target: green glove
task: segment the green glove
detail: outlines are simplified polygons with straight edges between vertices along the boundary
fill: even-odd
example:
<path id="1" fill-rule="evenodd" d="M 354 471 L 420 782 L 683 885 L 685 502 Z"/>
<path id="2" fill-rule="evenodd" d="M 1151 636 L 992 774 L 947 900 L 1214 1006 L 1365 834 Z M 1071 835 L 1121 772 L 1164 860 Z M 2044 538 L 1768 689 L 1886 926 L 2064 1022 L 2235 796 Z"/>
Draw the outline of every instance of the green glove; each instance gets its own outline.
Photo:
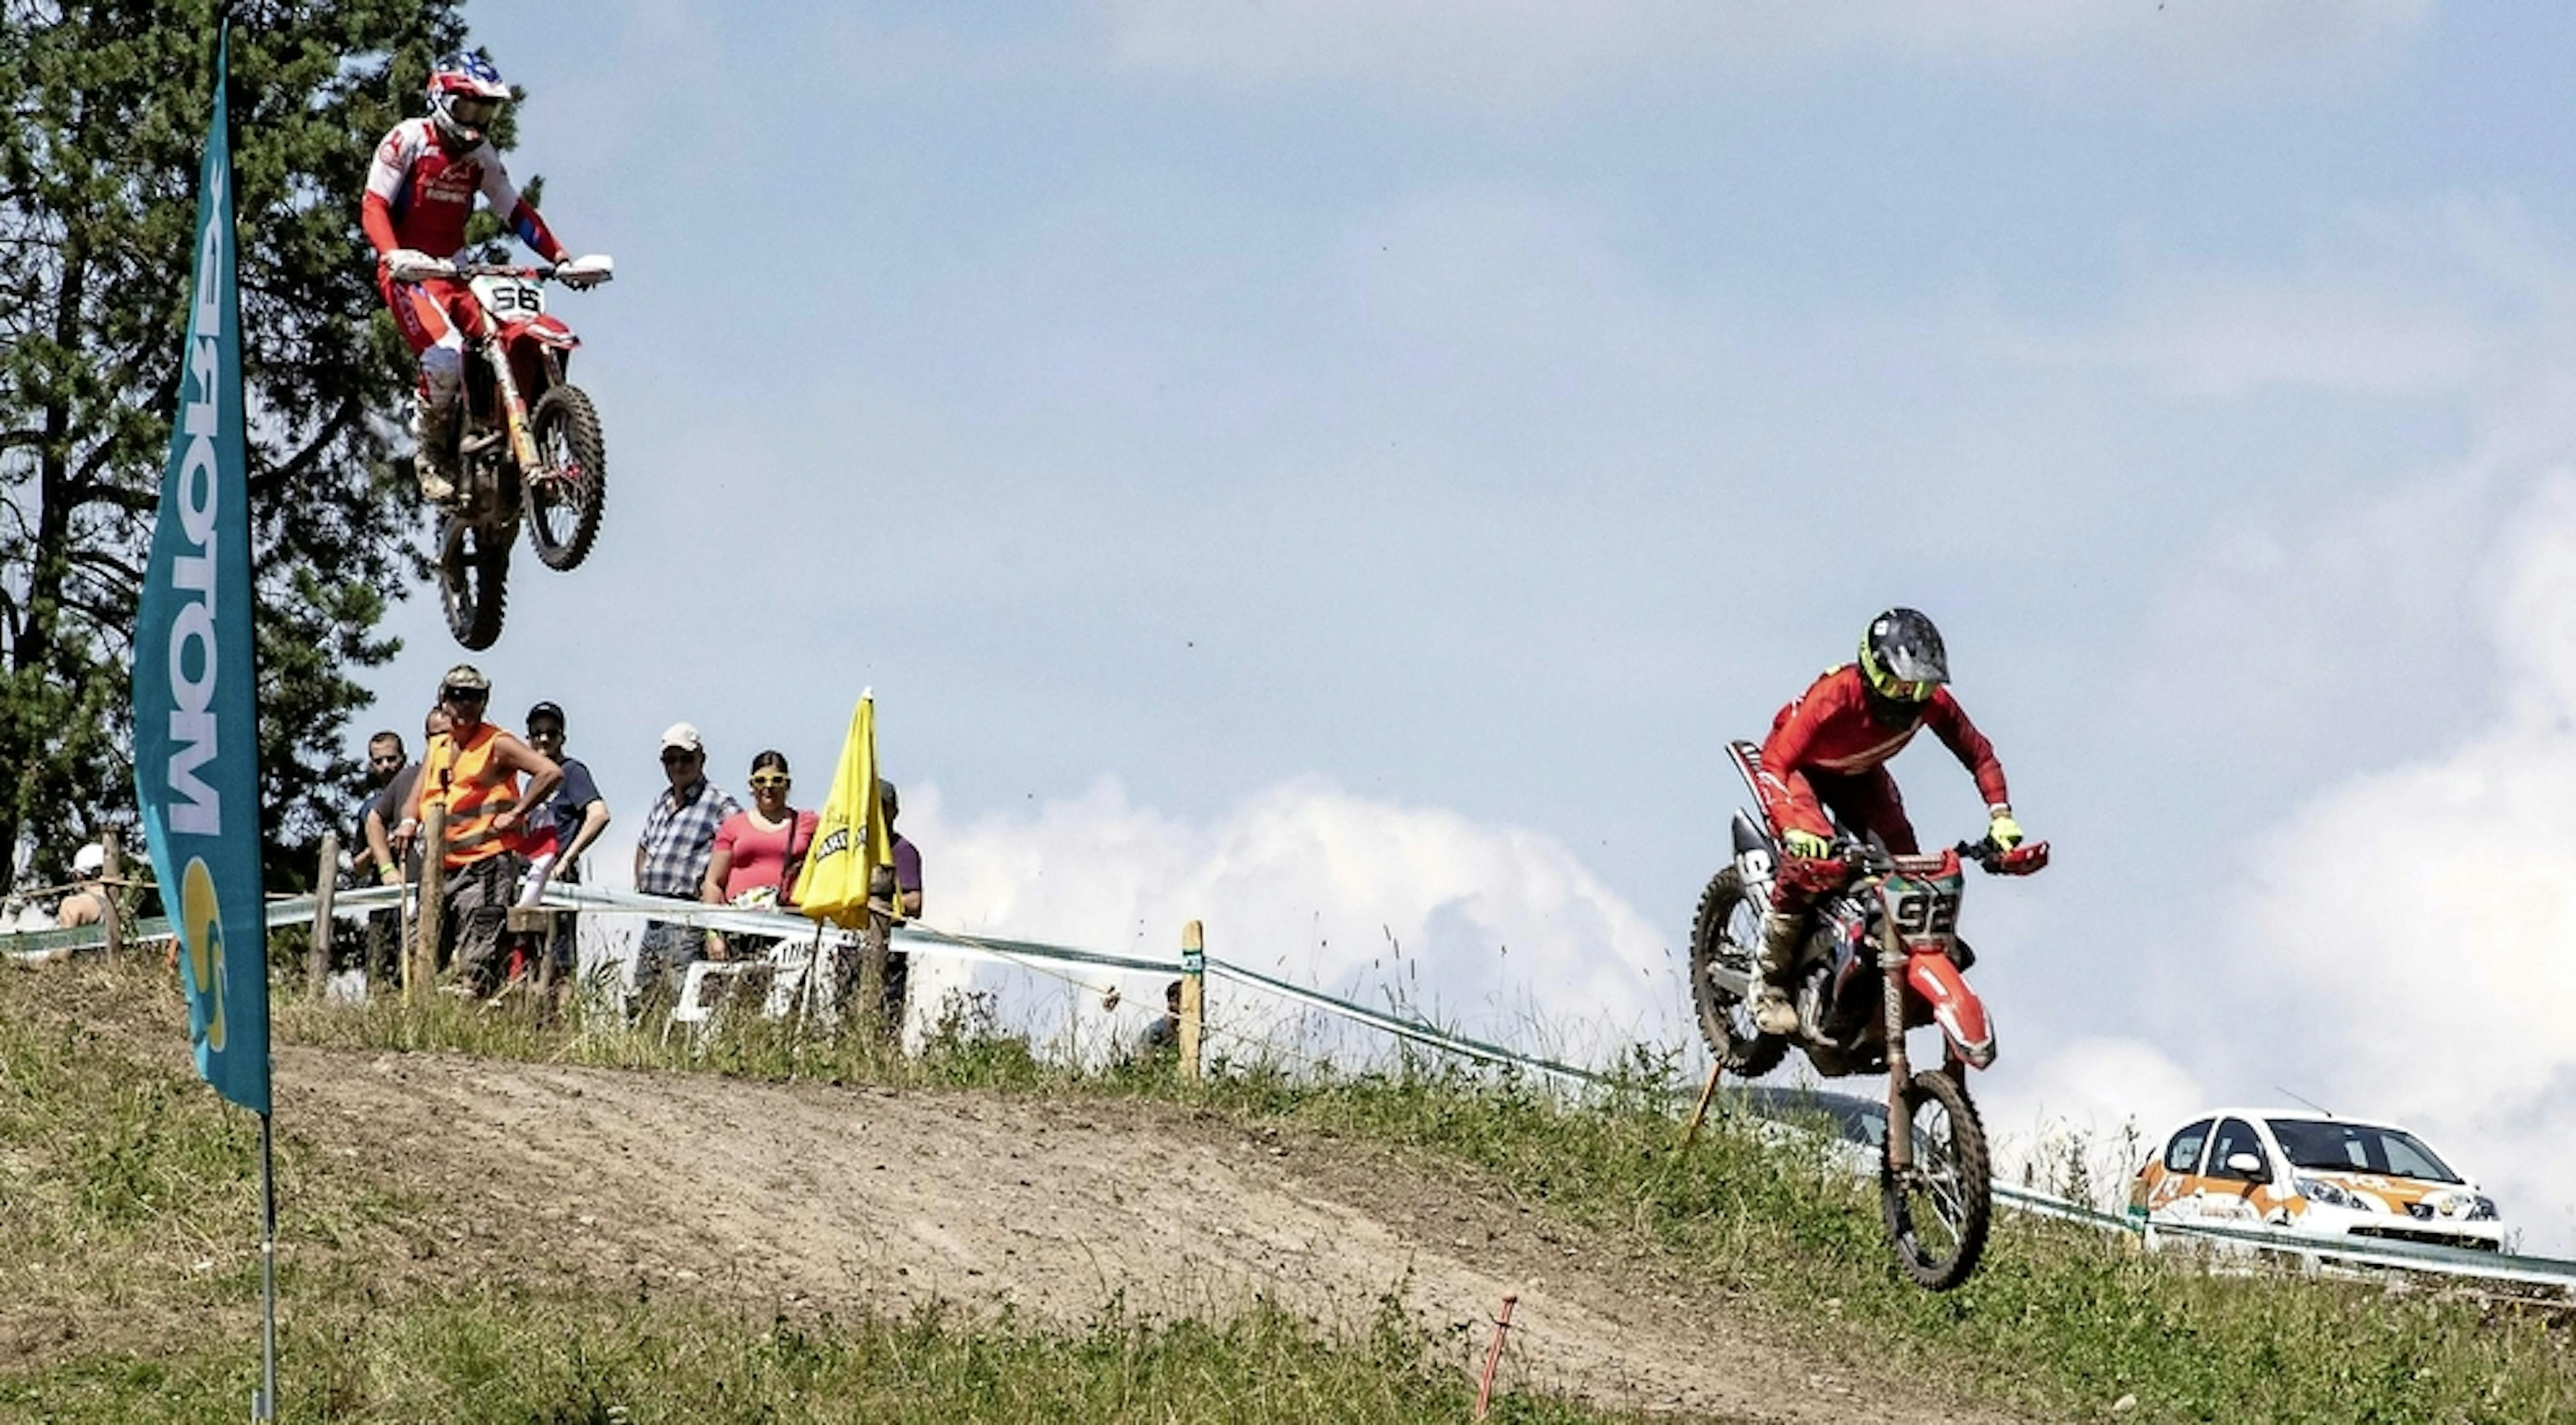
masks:
<path id="1" fill-rule="evenodd" d="M 1990 809 L 1989 839 L 1999 848 L 2006 850 L 2012 849 L 2024 840 L 2024 833 L 2013 817 L 2008 806 Z"/>
<path id="2" fill-rule="evenodd" d="M 1783 832 L 1782 841 L 1785 849 L 1790 856 L 1803 859 L 1828 859 L 1832 854 L 1832 846 L 1826 838 L 1801 830 L 1791 829 Z"/>

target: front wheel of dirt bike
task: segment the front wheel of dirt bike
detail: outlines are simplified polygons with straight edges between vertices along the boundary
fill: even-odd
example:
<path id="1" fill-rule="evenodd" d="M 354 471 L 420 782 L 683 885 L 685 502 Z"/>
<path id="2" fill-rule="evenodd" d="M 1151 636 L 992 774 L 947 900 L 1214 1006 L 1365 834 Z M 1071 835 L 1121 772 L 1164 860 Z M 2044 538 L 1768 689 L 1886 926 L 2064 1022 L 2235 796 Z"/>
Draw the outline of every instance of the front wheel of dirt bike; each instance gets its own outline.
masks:
<path id="1" fill-rule="evenodd" d="M 1905 1095 L 1914 1127 L 1914 1163 L 1901 1173 L 1890 1163 L 1887 1145 L 1882 1144 L 1882 1205 L 1889 1238 L 1901 1271 L 1920 1287 L 1944 1292 L 1964 1282 L 1977 1265 L 1987 1240 L 1992 1210 L 1990 1160 L 1981 1121 L 1963 1086 L 1941 1070 L 1926 1070 L 1913 1075 Z"/>
<path id="2" fill-rule="evenodd" d="M 1693 1005 L 1704 1040 L 1728 1072 L 1743 1077 L 1759 1077 L 1779 1065 L 1790 1044 L 1784 1037 L 1762 1035 L 1753 1024 L 1751 1007 L 1742 996 L 1714 982 L 1711 972 L 1721 968 L 1758 981 L 1763 906 L 1746 891 L 1739 869 L 1731 865 L 1717 873 L 1704 892 L 1694 921 L 1689 969 Z"/>
<path id="3" fill-rule="evenodd" d="M 444 610 L 452 634 L 463 647 L 478 651 L 490 648 L 500 635 L 505 610 L 509 546 L 506 536 L 452 517 L 444 521 L 437 572 Z"/>
<path id="4" fill-rule="evenodd" d="M 542 468 L 528 473 L 525 484 L 530 540 L 542 563 L 554 571 L 568 571 L 581 564 L 592 550 L 604 513 L 606 471 L 603 438 L 595 409 L 584 391 L 569 385 L 556 385 L 540 398 L 530 413 L 530 429 Z"/>

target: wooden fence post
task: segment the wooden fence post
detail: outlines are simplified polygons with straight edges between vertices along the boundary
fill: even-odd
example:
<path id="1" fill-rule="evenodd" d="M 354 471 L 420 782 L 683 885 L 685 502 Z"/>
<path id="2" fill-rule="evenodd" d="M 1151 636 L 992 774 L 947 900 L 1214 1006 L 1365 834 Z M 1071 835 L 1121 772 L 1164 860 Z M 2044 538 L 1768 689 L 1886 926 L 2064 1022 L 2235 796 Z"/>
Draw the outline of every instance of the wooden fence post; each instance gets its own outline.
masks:
<path id="1" fill-rule="evenodd" d="M 309 994 L 316 1000 L 323 998 L 329 973 L 333 935 L 332 912 L 339 871 L 338 862 L 340 849 L 337 831 L 326 831 L 321 843 L 312 925 L 307 958 Z"/>
<path id="2" fill-rule="evenodd" d="M 112 958 L 122 950 L 122 933 L 120 896 L 123 871 L 120 830 L 109 826 L 101 832 L 102 866 L 99 890 L 102 898 L 103 951 Z"/>
<path id="3" fill-rule="evenodd" d="M 446 809 L 444 800 L 433 803 L 425 809 L 422 831 L 424 845 L 417 924 L 418 939 L 406 961 L 405 1002 L 414 1003 L 435 981 L 442 938 Z"/>
<path id="4" fill-rule="evenodd" d="M 1186 923 L 1183 932 L 1181 998 L 1177 1039 L 1181 1069 L 1184 1077 L 1195 1080 L 1201 1077 L 1204 1024 L 1204 935 L 1202 922 L 1193 920 Z"/>

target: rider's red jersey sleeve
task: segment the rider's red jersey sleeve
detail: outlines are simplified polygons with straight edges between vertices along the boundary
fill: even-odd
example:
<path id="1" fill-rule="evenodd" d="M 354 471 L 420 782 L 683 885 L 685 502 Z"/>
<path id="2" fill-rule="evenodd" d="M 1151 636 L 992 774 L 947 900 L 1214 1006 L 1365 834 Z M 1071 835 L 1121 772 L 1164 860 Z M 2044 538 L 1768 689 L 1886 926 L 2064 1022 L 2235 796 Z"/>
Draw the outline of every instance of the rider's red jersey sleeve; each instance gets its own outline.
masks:
<path id="1" fill-rule="evenodd" d="M 1973 775 L 1978 789 L 1990 807 L 2009 804 L 2006 776 L 1989 741 L 1977 729 L 1946 687 L 1936 687 L 1923 720 Z"/>
<path id="2" fill-rule="evenodd" d="M 389 203 L 371 191 L 362 200 L 361 225 L 364 233 L 379 257 L 387 256 L 401 245 L 395 231 Z"/>

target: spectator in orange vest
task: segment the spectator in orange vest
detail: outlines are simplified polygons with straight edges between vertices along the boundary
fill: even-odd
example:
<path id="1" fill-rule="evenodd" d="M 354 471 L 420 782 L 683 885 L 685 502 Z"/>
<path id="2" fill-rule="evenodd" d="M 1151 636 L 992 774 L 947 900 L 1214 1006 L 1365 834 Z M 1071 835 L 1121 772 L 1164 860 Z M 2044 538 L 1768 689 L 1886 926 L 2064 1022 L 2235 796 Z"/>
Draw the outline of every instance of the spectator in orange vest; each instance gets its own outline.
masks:
<path id="1" fill-rule="evenodd" d="M 399 856 L 417 834 L 419 820 L 430 805 L 445 805 L 445 922 L 452 927 L 458 993 L 485 997 L 497 987 L 503 929 L 525 861 L 519 850 L 526 828 L 527 808 L 545 803 L 563 779 L 558 765 L 500 727 L 483 721 L 490 690 L 488 679 L 470 664 L 450 669 L 439 691 L 439 705 L 449 718 L 449 732 L 430 740 L 395 838 Z"/>

